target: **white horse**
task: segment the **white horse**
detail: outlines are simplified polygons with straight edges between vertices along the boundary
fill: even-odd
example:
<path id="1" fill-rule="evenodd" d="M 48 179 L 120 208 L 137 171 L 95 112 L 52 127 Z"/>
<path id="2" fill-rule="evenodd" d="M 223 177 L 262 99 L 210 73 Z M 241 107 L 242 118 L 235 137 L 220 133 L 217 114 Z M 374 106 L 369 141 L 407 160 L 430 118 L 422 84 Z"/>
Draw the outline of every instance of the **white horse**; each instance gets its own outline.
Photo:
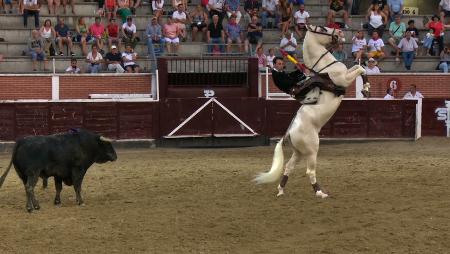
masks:
<path id="1" fill-rule="evenodd" d="M 334 114 L 342 101 L 343 96 L 329 91 L 321 90 L 317 104 L 302 105 L 298 111 L 286 134 L 277 144 L 275 148 L 272 166 L 269 172 L 258 174 L 254 180 L 258 183 L 267 183 L 274 182 L 280 178 L 284 163 L 283 147 L 284 143 L 289 142 L 293 148 L 293 152 L 292 156 L 285 166 L 284 173 L 278 186 L 278 196 L 284 195 L 284 189 L 290 174 L 301 157 L 306 158 L 306 173 L 309 177 L 310 182 L 317 197 L 325 198 L 329 195 L 322 191 L 316 179 L 316 173 L 317 155 L 319 148 L 319 133 L 321 129 Z M 303 47 L 303 56 L 305 65 L 314 72 L 319 73 L 327 73 L 332 82 L 337 86 L 345 88 L 349 86 L 358 76 L 365 75 L 365 70 L 360 65 L 356 65 L 348 70 L 344 64 L 337 61 L 326 47 L 332 44 L 345 41 L 343 31 L 322 27 L 308 26 L 308 30 L 305 37 Z M 365 89 L 368 90 L 369 84 L 365 83 Z"/>

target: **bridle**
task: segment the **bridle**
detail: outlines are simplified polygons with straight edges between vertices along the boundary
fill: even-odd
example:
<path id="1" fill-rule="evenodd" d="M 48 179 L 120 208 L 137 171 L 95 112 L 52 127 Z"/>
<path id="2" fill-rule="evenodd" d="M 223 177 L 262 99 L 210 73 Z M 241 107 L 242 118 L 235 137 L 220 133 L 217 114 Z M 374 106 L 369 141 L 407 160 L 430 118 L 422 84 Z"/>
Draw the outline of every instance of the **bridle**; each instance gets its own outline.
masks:
<path id="1" fill-rule="evenodd" d="M 332 41 L 330 45 L 326 49 L 328 50 L 320 56 L 320 57 L 311 68 L 309 68 L 312 72 L 319 73 L 321 72 L 338 61 L 334 61 L 327 65 L 325 67 L 318 71 L 314 71 L 314 68 L 319 62 L 326 54 L 331 53 L 332 48 L 336 45 L 338 44 L 339 37 L 336 33 L 336 29 L 334 27 L 331 34 L 327 32 L 329 31 L 323 26 L 316 26 L 313 30 L 310 25 L 307 25 L 308 31 L 314 33 L 323 35 L 330 36 L 332 37 Z"/>

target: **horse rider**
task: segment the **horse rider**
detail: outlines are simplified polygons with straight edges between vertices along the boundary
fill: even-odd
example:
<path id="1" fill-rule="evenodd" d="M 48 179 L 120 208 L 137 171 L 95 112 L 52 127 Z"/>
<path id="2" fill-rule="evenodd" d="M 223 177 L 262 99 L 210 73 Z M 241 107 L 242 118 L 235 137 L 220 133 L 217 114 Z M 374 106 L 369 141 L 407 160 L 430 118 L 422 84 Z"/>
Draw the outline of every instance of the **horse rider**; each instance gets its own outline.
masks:
<path id="1" fill-rule="evenodd" d="M 283 57 L 275 57 L 273 61 L 272 77 L 275 85 L 282 91 L 288 94 L 292 97 L 300 101 L 304 99 L 304 97 L 311 89 L 309 79 L 310 81 L 310 77 L 306 76 L 303 72 L 302 68 L 298 65 L 296 65 L 297 68 L 298 69 L 290 73 L 286 73 L 284 70 L 285 66 Z"/>

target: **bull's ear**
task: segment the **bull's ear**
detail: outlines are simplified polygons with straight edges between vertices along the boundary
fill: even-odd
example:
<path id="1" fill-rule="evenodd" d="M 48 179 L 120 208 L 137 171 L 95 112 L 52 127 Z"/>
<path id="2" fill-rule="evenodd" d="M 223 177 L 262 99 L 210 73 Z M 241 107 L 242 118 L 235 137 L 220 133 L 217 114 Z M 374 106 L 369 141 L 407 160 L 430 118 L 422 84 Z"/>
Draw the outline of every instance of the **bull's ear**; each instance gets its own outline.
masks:
<path id="1" fill-rule="evenodd" d="M 113 142 L 114 140 L 107 138 L 103 136 L 100 136 L 99 139 L 104 142 Z"/>

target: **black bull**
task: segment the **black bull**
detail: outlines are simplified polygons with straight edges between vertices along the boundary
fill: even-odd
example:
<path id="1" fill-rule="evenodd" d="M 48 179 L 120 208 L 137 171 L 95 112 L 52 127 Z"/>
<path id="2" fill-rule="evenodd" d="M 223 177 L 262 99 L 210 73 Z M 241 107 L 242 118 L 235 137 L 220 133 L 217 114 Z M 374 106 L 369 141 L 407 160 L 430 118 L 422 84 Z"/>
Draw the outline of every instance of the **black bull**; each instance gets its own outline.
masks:
<path id="1" fill-rule="evenodd" d="M 12 165 L 13 165 L 18 175 L 24 184 L 27 198 L 26 209 L 30 212 L 34 209 L 39 209 L 40 207 L 34 193 L 34 189 L 39 177 L 46 178 L 53 176 L 55 181 L 56 194 L 54 202 L 56 206 L 61 203 L 60 199 L 60 195 L 62 188 L 62 182 L 69 186 L 73 185 L 76 195 L 76 200 L 79 206 L 83 204 L 83 200 L 81 196 L 81 187 L 84 176 L 88 168 L 94 163 L 103 163 L 116 160 L 117 156 L 110 140 L 101 136 L 85 130 L 76 130 L 68 133 L 45 136 L 32 136 L 23 138 L 18 140 L 15 145 L 10 163 L 8 167 L 0 179 L 0 189 Z"/>

